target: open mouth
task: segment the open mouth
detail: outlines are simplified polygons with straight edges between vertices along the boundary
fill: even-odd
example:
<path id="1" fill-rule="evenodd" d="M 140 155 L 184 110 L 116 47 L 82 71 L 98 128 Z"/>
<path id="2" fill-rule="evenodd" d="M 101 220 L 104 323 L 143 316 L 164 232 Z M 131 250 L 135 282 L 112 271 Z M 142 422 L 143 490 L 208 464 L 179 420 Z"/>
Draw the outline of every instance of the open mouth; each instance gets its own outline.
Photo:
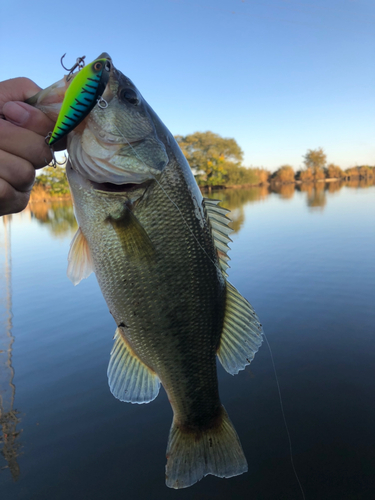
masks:
<path id="1" fill-rule="evenodd" d="M 118 184 L 108 183 L 110 182 L 102 183 L 97 183 L 93 181 L 90 181 L 95 190 L 118 193 L 126 192 L 130 192 L 139 189 L 146 188 L 150 183 L 150 181 L 145 182 L 141 183 L 132 183 Z"/>

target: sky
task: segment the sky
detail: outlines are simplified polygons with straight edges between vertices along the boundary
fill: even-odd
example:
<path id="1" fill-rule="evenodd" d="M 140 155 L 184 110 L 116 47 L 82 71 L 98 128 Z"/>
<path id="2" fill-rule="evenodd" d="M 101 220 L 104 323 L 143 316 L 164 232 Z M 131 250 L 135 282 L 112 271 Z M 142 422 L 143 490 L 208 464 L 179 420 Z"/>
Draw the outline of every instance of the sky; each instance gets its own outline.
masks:
<path id="1" fill-rule="evenodd" d="M 224 137 L 234 138 L 243 150 L 245 166 L 263 167 L 273 171 L 284 164 L 291 164 L 296 171 L 303 166 L 303 156 L 309 149 L 324 148 L 328 161 L 345 168 L 357 165 L 375 165 L 375 2 L 370 0 L 127 0 L 104 2 L 82 0 L 61 2 L 0 0 L 0 46 L 2 57 L 0 80 L 22 76 L 28 76 L 43 88 L 58 80 L 66 73 L 60 65 L 60 57 L 66 52 L 64 63 L 68 68 L 80 56 L 86 55 L 86 62 L 91 62 L 103 51 L 110 53 L 116 67 L 133 81 L 147 101 L 174 135 L 210 130 Z"/>

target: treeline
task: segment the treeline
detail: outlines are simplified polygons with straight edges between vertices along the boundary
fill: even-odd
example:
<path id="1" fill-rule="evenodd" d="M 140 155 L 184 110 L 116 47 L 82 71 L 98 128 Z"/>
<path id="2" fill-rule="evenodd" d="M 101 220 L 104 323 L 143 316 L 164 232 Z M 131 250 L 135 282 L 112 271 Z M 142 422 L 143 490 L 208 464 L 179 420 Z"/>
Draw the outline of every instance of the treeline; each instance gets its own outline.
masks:
<path id="1" fill-rule="evenodd" d="M 332 163 L 327 164 L 327 157 L 322 148 L 312 150 L 308 150 L 304 157 L 304 162 L 305 168 L 295 172 L 293 168 L 289 165 L 284 165 L 271 175 L 270 181 L 278 183 L 289 183 L 298 181 L 305 182 L 313 182 L 322 181 L 326 179 L 348 180 L 357 179 L 366 179 L 370 180 L 375 178 L 375 167 L 366 165 L 362 166 L 351 167 L 343 171 L 339 166 Z"/>
<path id="2" fill-rule="evenodd" d="M 338 166 L 333 164 L 330 164 L 325 167 L 315 171 L 313 169 L 309 168 L 295 172 L 293 168 L 288 165 L 284 165 L 270 176 L 270 182 L 290 183 L 298 181 L 307 182 L 314 182 L 327 179 L 345 180 L 358 179 L 371 179 L 375 178 L 375 166 L 363 166 L 353 167 L 343 170 Z"/>
<path id="3" fill-rule="evenodd" d="M 303 158 L 304 168 L 295 172 L 291 165 L 282 165 L 274 174 L 263 168 L 244 167 L 242 164 L 243 156 L 242 150 L 234 139 L 225 139 L 211 132 L 197 132 L 186 136 L 175 136 L 192 169 L 199 185 L 204 186 L 216 186 L 249 185 L 273 183 L 314 182 L 329 179 L 341 179 L 345 180 L 356 179 L 371 179 L 375 177 L 375 167 L 367 166 L 353 167 L 343 170 L 339 166 L 332 163 L 327 164 L 327 157 L 322 148 L 308 150 Z"/>

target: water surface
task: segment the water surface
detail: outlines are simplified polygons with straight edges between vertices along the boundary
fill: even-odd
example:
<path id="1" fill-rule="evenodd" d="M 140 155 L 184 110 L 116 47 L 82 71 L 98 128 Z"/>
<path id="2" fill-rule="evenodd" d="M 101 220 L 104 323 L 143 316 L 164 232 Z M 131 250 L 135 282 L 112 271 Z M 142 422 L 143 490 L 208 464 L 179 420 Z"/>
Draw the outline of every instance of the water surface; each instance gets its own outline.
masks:
<path id="1" fill-rule="evenodd" d="M 132 499 L 220 499 L 294 500 L 302 497 L 290 464 L 289 450 L 270 353 L 265 342 L 249 367 L 234 378 L 218 367 L 221 398 L 239 434 L 249 465 L 249 473 L 227 480 L 209 476 L 188 490 L 172 491 L 164 485 L 165 448 L 173 414 L 164 391 L 149 405 L 135 405 L 118 402 L 108 390 L 106 372 L 115 326 L 93 275 L 74 287 L 66 277 L 68 246 L 77 227 L 70 204 L 35 204 L 21 214 L 0 220 L 1 241 L 0 256 L 0 421 L 2 428 L 0 443 L 0 495 L 2 499 L 60 500 L 121 498 Z M 375 187 L 320 185 L 297 190 L 285 185 L 270 193 L 267 188 L 215 192 L 211 197 L 224 199 L 223 205 L 231 209 L 234 229 L 229 279 L 254 306 L 262 322 L 273 353 L 294 452 L 294 461 L 307 499 L 373 499 L 375 463 L 375 386 L 374 367 L 375 345 L 375 224 Z"/>

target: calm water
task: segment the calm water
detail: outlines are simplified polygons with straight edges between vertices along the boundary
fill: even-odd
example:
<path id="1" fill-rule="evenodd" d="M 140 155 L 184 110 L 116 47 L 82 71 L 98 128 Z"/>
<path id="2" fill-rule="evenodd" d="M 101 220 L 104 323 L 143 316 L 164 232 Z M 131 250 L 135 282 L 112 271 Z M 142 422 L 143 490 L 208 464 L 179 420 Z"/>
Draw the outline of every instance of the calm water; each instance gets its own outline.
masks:
<path id="1" fill-rule="evenodd" d="M 216 499 L 297 500 L 302 498 L 290 464 L 289 450 L 270 354 L 265 343 L 248 369 L 233 377 L 218 367 L 221 398 L 239 434 L 249 465 L 249 473 L 227 480 L 209 476 L 190 489 L 175 491 L 164 487 L 165 450 L 173 413 L 163 390 L 155 401 L 145 406 L 117 402 L 108 389 L 106 372 L 115 326 L 93 275 L 75 288 L 65 276 L 69 243 L 76 228 L 71 206 L 40 204 L 19 215 L 0 220 L 1 241 L 0 256 L 0 410 L 2 429 L 0 436 L 0 499 L 74 500 L 79 499 Z M 229 278 L 254 306 L 262 322 L 273 352 L 294 451 L 294 461 L 307 499 L 374 499 L 375 458 L 375 223 L 375 187 L 320 186 L 299 192 L 287 186 L 272 194 L 265 189 L 227 191 L 213 194 L 226 200 L 223 204 L 232 210 L 234 230 Z"/>

